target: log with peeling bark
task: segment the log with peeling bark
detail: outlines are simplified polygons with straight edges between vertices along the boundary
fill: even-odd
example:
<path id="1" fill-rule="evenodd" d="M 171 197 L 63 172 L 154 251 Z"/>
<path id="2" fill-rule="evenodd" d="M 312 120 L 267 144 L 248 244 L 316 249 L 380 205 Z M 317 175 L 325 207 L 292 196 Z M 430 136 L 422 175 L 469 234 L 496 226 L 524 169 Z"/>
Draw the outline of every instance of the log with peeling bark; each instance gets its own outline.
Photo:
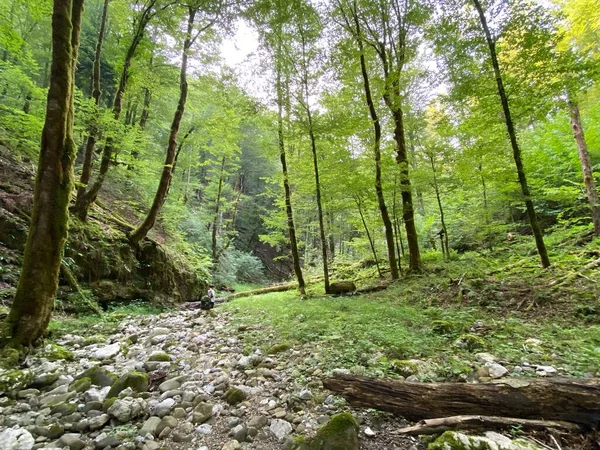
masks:
<path id="1" fill-rule="evenodd" d="M 517 426 L 524 430 L 550 430 L 565 434 L 579 433 L 583 431 L 581 426 L 572 422 L 539 420 L 516 418 L 472 415 L 468 416 L 463 415 L 441 418 L 421 420 L 415 425 L 397 430 L 396 433 L 416 436 L 417 435 L 427 435 L 440 434 L 449 430 L 480 430 L 503 429 Z"/>
<path id="2" fill-rule="evenodd" d="M 586 426 L 594 426 L 600 422 L 600 379 L 580 379 L 550 378 L 542 379 L 508 378 L 494 382 L 473 384 L 461 383 L 424 383 L 399 381 L 347 375 L 338 375 L 324 380 L 324 387 L 341 395 L 353 406 L 373 408 L 398 414 L 412 421 L 461 415 L 501 416 L 529 419 L 555 420 L 572 422 Z"/>

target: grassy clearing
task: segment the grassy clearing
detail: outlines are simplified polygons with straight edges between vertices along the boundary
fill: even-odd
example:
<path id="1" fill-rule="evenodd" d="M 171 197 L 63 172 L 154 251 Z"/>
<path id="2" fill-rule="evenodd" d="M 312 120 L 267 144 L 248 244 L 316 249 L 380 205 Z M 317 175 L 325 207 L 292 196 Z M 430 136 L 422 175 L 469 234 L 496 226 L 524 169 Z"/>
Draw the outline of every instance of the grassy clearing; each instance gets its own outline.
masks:
<path id="1" fill-rule="evenodd" d="M 471 379 L 480 363 L 474 363 L 474 353 L 485 351 L 493 354 L 510 367 L 526 363 L 553 366 L 572 376 L 594 376 L 600 369 L 600 327 L 598 323 L 598 294 L 594 273 L 568 280 L 568 284 L 555 289 L 552 282 L 562 280 L 588 260 L 583 251 L 556 254 L 554 269 L 544 271 L 538 268 L 535 256 L 523 256 L 523 252 L 509 248 L 514 257 L 502 259 L 502 263 L 472 253 L 445 264 L 433 255 L 427 257 L 428 274 L 417 277 L 409 277 L 391 286 L 387 291 L 367 295 L 336 298 L 321 297 L 322 286 L 313 286 L 305 300 L 293 291 L 237 299 L 222 307 L 234 315 L 236 324 L 250 327 L 244 335 L 247 340 L 266 349 L 272 344 L 283 341 L 310 345 L 323 351 L 331 370 L 338 367 L 353 368 L 354 372 L 375 375 L 394 375 L 394 359 L 417 359 L 431 361 L 431 369 L 421 377 L 425 380 Z M 458 340 L 468 334 L 476 336 L 475 348 L 469 350 L 455 345 Z M 272 330 L 273 339 L 266 343 L 264 325 Z M 543 344 L 528 343 L 527 339 L 539 339 Z M 513 268 L 504 270 L 497 269 L 509 266 Z"/>

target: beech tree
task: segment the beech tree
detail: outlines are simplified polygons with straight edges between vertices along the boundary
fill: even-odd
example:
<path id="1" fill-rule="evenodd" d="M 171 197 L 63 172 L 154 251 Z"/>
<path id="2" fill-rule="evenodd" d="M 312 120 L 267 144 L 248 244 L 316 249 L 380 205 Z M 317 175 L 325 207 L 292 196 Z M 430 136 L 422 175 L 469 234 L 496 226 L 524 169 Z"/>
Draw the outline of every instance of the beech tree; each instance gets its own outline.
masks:
<path id="1" fill-rule="evenodd" d="M 3 338 L 14 345 L 28 345 L 36 343 L 47 328 L 54 306 L 54 298 L 57 288 L 63 249 L 68 233 L 68 207 L 73 186 L 73 163 L 75 156 L 75 145 L 73 139 L 73 116 L 74 80 L 79 42 L 80 26 L 84 0 L 54 0 L 52 19 L 52 61 L 45 122 L 42 136 L 40 156 L 35 184 L 34 203 L 19 282 L 10 313 L 4 324 Z"/>

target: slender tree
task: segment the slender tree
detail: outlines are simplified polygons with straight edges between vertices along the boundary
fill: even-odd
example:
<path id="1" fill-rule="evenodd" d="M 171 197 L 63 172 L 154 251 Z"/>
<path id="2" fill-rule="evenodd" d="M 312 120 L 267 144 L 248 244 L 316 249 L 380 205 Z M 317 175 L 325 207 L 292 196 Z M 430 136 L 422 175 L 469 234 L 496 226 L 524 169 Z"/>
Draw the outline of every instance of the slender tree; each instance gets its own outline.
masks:
<path id="1" fill-rule="evenodd" d="M 16 345 L 28 345 L 36 343 L 47 328 L 54 306 L 54 298 L 57 288 L 63 249 L 68 233 L 68 206 L 73 186 L 73 164 L 75 156 L 75 145 L 73 141 L 73 110 L 74 76 L 78 50 L 83 0 L 54 0 L 52 20 L 52 61 L 45 122 L 42 135 L 40 156 L 35 184 L 34 201 L 28 237 L 25 248 L 21 274 L 12 307 L 3 329 L 4 340 Z"/>
<path id="2" fill-rule="evenodd" d="M 538 222 L 529 187 L 521 155 L 521 151 L 518 144 L 517 137 L 512 118 L 508 98 L 505 91 L 504 84 L 498 60 L 495 42 L 491 34 L 484 11 L 479 0 L 472 0 L 477 11 L 489 50 L 497 85 L 498 94 L 501 102 L 508 134 L 513 152 L 513 156 L 517 170 L 518 178 L 525 203 L 530 224 L 535 240 L 542 266 L 546 268 L 550 266 L 550 262 L 543 238 L 542 232 Z"/>

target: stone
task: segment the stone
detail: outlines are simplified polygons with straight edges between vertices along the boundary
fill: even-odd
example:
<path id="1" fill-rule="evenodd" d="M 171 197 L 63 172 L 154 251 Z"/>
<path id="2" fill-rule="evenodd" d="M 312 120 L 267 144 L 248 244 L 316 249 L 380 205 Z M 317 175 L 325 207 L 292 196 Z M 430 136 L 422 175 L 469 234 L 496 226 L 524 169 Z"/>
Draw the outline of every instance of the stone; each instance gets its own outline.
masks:
<path id="1" fill-rule="evenodd" d="M 242 448 L 241 444 L 236 440 L 231 440 L 224 444 L 221 450 L 241 450 Z"/>
<path id="2" fill-rule="evenodd" d="M 121 444 L 121 442 L 116 436 L 112 435 L 107 435 L 103 432 L 101 436 L 100 434 L 95 440 L 95 450 L 101 450 L 107 448 L 115 448 Z"/>
<path id="3" fill-rule="evenodd" d="M 145 402 L 141 399 L 126 398 L 124 399 L 117 399 L 107 410 L 108 415 L 123 423 L 128 422 L 140 416 L 144 410 Z"/>
<path id="4" fill-rule="evenodd" d="M 447 431 L 428 446 L 428 450 L 478 450 L 483 449 L 506 450 L 542 450 L 542 448 L 536 444 L 520 439 L 511 440 L 510 438 L 495 432 L 486 432 L 484 436 L 471 436 L 463 433 L 452 431 Z"/>
<path id="5" fill-rule="evenodd" d="M 226 402 L 230 405 L 236 405 L 240 403 L 245 400 L 247 396 L 244 392 L 237 388 L 230 388 L 223 396 Z"/>
<path id="6" fill-rule="evenodd" d="M 358 423 L 352 414 L 346 412 L 334 415 L 328 422 L 319 429 L 310 445 L 310 449 L 329 450 L 359 450 L 359 427 Z"/>
<path id="7" fill-rule="evenodd" d="M 103 387 L 112 386 L 118 378 L 115 374 L 109 371 L 102 367 L 98 366 L 93 366 L 91 367 L 75 377 L 75 381 L 76 380 L 84 378 L 89 378 L 92 384 L 98 386 Z"/>
<path id="8" fill-rule="evenodd" d="M 176 380 L 172 379 L 171 380 L 167 380 L 162 383 L 159 385 L 159 389 L 161 393 L 164 393 L 168 391 L 177 389 L 180 387 L 180 383 Z"/>
<path id="9" fill-rule="evenodd" d="M 155 416 L 151 416 L 145 421 L 138 434 L 141 436 L 145 436 L 149 434 L 155 437 L 158 435 L 157 430 L 162 420 L 160 417 Z"/>
<path id="10" fill-rule="evenodd" d="M 162 418 L 163 417 L 170 414 L 171 411 L 177 402 L 171 398 L 167 398 L 154 406 L 153 413 L 154 415 Z"/>
<path id="11" fill-rule="evenodd" d="M 178 424 L 178 423 L 177 419 L 171 416 L 165 416 L 161 421 L 156 429 L 156 432 L 159 436 L 160 437 L 163 431 L 167 428 L 171 430 L 173 430 Z"/>
<path id="12" fill-rule="evenodd" d="M 331 282 L 329 289 L 328 294 L 339 295 L 350 293 L 356 291 L 356 286 L 354 282 L 350 281 L 340 281 L 336 282 Z"/>
<path id="13" fill-rule="evenodd" d="M 107 395 L 107 398 L 110 398 L 118 396 L 120 392 L 126 389 L 126 388 L 130 388 L 134 391 L 139 393 L 147 391 L 149 386 L 148 382 L 148 378 L 147 374 L 139 372 L 129 372 L 121 377 L 112 385 L 110 390 Z"/>
<path id="14" fill-rule="evenodd" d="M 290 344 L 286 343 L 280 343 L 272 346 L 267 350 L 267 355 L 271 355 L 283 352 L 288 350 L 291 348 Z"/>
<path id="15" fill-rule="evenodd" d="M 179 419 L 185 419 L 187 416 L 187 414 L 184 408 L 178 407 L 172 411 L 172 416 Z"/>
<path id="16" fill-rule="evenodd" d="M 89 427 L 92 431 L 100 429 L 109 422 L 110 418 L 107 414 L 102 414 L 100 415 L 89 419 Z"/>
<path id="17" fill-rule="evenodd" d="M 259 415 L 261 416 L 253 416 L 248 422 L 248 427 L 251 427 L 256 429 L 260 429 L 267 425 L 268 421 L 267 417 L 265 416 Z"/>
<path id="18" fill-rule="evenodd" d="M 206 423 L 196 427 L 195 432 L 205 435 L 210 435 L 212 432 L 212 426 Z"/>
<path id="19" fill-rule="evenodd" d="M 82 450 L 87 444 L 81 439 L 81 435 L 76 433 L 67 433 L 62 436 L 58 441 L 58 445 L 61 447 L 67 447 L 71 450 Z"/>
<path id="20" fill-rule="evenodd" d="M 213 404 L 201 402 L 194 409 L 192 416 L 192 423 L 197 424 L 202 424 L 209 420 L 213 414 Z"/>
<path id="21" fill-rule="evenodd" d="M 29 450 L 35 445 L 35 440 L 29 431 L 21 428 L 8 428 L 1 432 L 0 433 L 0 449 L 5 450 Z"/>
<path id="22" fill-rule="evenodd" d="M 31 388 L 42 389 L 52 385 L 57 381 L 60 375 L 59 373 L 47 373 L 38 376 L 34 378 L 30 385 Z"/>
<path id="23" fill-rule="evenodd" d="M 308 401 L 313 399 L 314 397 L 311 391 L 307 389 L 302 389 L 304 390 L 301 390 L 298 396 L 301 400 Z"/>
<path id="24" fill-rule="evenodd" d="M 396 373 L 404 377 L 409 377 L 413 375 L 417 375 L 419 373 L 417 364 L 415 362 L 408 360 L 396 360 L 398 359 L 392 361 L 391 365 L 391 369 Z"/>
<path id="25" fill-rule="evenodd" d="M 494 362 L 498 359 L 493 355 L 489 353 L 481 352 L 475 354 L 475 360 L 481 363 Z"/>
<path id="26" fill-rule="evenodd" d="M 121 352 L 121 347 L 119 343 L 115 343 L 113 344 L 107 345 L 99 348 L 94 351 L 91 356 L 96 359 L 100 360 L 104 360 L 112 358 Z"/>
<path id="27" fill-rule="evenodd" d="M 34 375 L 33 371 L 25 369 L 27 370 L 16 370 L 5 372 L 0 375 L 0 394 L 14 389 L 21 389 L 25 387 L 31 387 L 31 382 L 33 381 Z"/>
<path id="28" fill-rule="evenodd" d="M 471 351 L 482 349 L 485 347 L 485 341 L 479 336 L 472 334 L 464 334 L 458 338 L 455 342 L 455 346 Z"/>
<path id="29" fill-rule="evenodd" d="M 552 366 L 541 366 L 539 365 L 535 367 L 537 376 L 541 376 L 548 377 L 553 376 L 557 374 L 557 369 Z"/>
<path id="30" fill-rule="evenodd" d="M 368 437 L 374 437 L 376 434 L 370 427 L 366 427 L 363 432 Z"/>
<path id="31" fill-rule="evenodd" d="M 279 419 L 273 419 L 269 428 L 270 430 L 276 437 L 282 443 L 288 435 L 292 433 L 293 429 L 291 424 L 285 420 Z"/>
<path id="32" fill-rule="evenodd" d="M 488 368 L 488 372 L 490 377 L 495 379 L 500 378 L 507 374 L 508 373 L 508 369 L 507 369 L 503 366 L 497 363 L 493 362 L 488 362 L 484 365 Z"/>
<path id="33" fill-rule="evenodd" d="M 74 382 L 70 384 L 69 389 L 78 393 L 82 393 L 86 391 L 90 388 L 92 384 L 91 379 L 87 377 L 83 377 L 74 381 Z"/>
<path id="34" fill-rule="evenodd" d="M 240 424 L 236 426 L 231 430 L 230 434 L 233 438 L 239 442 L 245 442 L 247 437 L 247 428 L 244 424 Z"/>
<path id="35" fill-rule="evenodd" d="M 163 352 L 152 352 L 148 358 L 148 361 L 155 362 L 170 362 L 171 360 L 170 356 L 167 353 Z"/>
<path id="36" fill-rule="evenodd" d="M 69 350 L 61 346 L 54 344 L 49 344 L 44 347 L 42 354 L 43 356 L 50 361 L 56 361 L 63 360 L 70 361 L 74 360 L 74 354 Z"/>

